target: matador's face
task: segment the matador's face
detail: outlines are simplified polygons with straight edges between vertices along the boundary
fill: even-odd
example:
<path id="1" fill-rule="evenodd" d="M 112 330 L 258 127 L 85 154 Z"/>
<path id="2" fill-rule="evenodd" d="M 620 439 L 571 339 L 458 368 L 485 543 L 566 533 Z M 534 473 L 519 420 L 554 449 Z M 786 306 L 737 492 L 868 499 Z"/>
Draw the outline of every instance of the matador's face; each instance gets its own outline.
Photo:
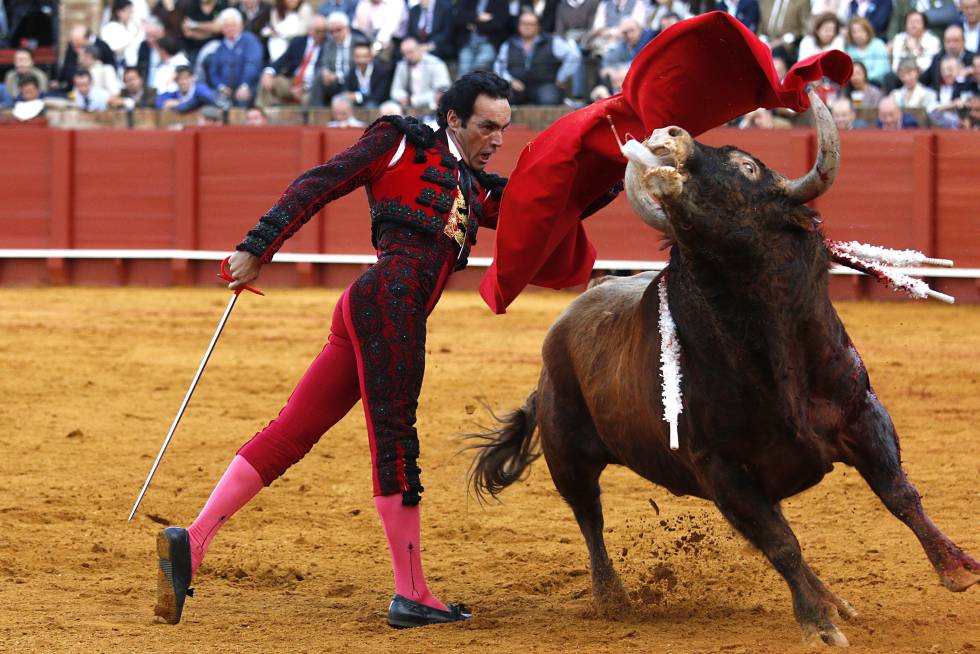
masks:
<path id="1" fill-rule="evenodd" d="M 471 169 L 479 171 L 484 169 L 492 156 L 503 143 L 503 134 L 511 121 L 511 110 L 508 100 L 504 98 L 494 98 L 484 95 L 479 95 L 474 103 L 473 113 L 465 125 L 451 109 L 447 116 L 448 126 L 461 150 L 463 159 Z"/>

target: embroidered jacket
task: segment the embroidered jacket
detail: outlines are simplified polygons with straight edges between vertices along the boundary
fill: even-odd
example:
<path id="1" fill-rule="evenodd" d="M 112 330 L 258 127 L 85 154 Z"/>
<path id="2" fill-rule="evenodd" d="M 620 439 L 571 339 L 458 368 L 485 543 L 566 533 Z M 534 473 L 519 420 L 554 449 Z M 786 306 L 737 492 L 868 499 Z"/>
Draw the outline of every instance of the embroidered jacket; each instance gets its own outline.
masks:
<path id="1" fill-rule="evenodd" d="M 386 226 L 394 224 L 405 225 L 433 235 L 443 232 L 460 190 L 458 162 L 449 150 L 443 133 L 438 134 L 412 117 L 383 117 L 374 122 L 355 144 L 329 161 L 306 172 L 293 181 L 279 200 L 260 220 L 236 249 L 248 252 L 268 263 L 283 243 L 326 204 L 362 186 L 366 186 L 371 215 L 372 243 L 377 246 L 379 236 Z M 472 188 L 468 192 L 466 231 L 457 269 L 464 267 L 469 250 L 476 242 L 478 227 L 495 227 L 499 202 L 506 179 L 478 171 L 473 174 Z M 393 167 L 388 167 L 404 137 L 406 142 L 404 151 Z"/>

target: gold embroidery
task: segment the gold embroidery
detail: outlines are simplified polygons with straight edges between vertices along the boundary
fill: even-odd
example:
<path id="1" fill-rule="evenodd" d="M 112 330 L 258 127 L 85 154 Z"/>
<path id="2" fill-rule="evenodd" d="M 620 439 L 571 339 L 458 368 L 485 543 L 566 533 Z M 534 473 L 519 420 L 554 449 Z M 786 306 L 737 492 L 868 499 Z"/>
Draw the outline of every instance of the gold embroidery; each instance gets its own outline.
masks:
<path id="1" fill-rule="evenodd" d="M 456 196 L 445 227 L 444 232 L 448 237 L 456 241 L 461 248 L 465 241 L 465 236 L 468 223 L 468 211 L 462 190 L 457 187 L 456 192 Z"/>

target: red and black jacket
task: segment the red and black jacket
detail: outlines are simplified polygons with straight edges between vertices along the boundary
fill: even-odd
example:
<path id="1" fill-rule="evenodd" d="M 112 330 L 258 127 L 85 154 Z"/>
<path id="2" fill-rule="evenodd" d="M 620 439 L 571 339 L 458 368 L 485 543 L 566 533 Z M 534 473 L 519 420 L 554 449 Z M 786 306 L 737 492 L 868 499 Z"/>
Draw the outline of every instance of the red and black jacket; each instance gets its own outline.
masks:
<path id="1" fill-rule="evenodd" d="M 457 168 L 459 163 L 449 150 L 444 131 L 438 133 L 411 117 L 386 116 L 375 121 L 355 144 L 329 161 L 306 172 L 293 181 L 276 204 L 265 214 L 236 249 L 248 252 L 268 263 L 285 241 L 326 204 L 362 186 L 366 186 L 371 214 L 372 242 L 376 246 L 381 232 L 389 225 L 403 225 L 434 235 L 442 232 L 459 189 Z M 469 250 L 476 242 L 478 227 L 495 227 L 500 199 L 506 179 L 477 171 L 470 194 L 467 236 L 457 269 L 464 267 Z M 405 151 L 393 167 L 388 167 L 403 137 L 406 141 Z"/>

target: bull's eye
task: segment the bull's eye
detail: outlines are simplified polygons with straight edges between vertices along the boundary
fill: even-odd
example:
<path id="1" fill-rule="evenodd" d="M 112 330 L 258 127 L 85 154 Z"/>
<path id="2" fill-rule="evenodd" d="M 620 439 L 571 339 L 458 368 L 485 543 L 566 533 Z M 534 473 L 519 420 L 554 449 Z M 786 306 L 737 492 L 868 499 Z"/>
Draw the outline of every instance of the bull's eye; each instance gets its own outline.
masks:
<path id="1" fill-rule="evenodd" d="M 749 161 L 742 160 L 744 161 L 739 162 L 743 172 L 753 177 L 756 175 L 757 171 L 755 164 Z"/>

